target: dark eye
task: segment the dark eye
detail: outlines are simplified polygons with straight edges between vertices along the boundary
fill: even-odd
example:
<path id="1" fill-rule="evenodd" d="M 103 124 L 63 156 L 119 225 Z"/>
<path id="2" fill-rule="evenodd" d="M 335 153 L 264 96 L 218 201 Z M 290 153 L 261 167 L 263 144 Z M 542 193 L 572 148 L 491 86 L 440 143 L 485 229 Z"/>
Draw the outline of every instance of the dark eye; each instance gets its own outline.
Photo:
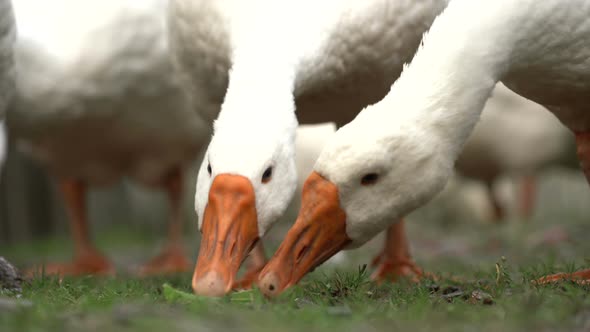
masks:
<path id="1" fill-rule="evenodd" d="M 211 177 L 212 171 L 212 169 L 210 164 L 208 164 L 207 169 L 208 172 Z"/>
<path id="2" fill-rule="evenodd" d="M 272 178 L 272 166 L 269 166 L 264 172 L 261 179 L 262 183 L 268 183 Z"/>
<path id="3" fill-rule="evenodd" d="M 379 179 L 379 175 L 376 173 L 369 173 L 365 175 L 364 175 L 361 180 L 361 185 L 367 186 L 375 184 L 378 180 Z"/>

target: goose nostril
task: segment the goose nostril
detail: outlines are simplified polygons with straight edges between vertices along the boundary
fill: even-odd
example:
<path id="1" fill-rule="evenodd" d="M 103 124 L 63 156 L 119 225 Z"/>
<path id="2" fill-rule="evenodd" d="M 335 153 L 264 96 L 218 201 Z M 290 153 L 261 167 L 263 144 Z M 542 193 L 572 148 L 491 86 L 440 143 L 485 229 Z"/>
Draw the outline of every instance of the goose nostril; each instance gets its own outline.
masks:
<path id="1" fill-rule="evenodd" d="M 300 261 L 303 257 L 305 257 L 308 252 L 309 252 L 310 246 L 308 245 L 304 245 L 301 249 L 297 254 L 296 259 L 296 261 Z"/>
<path id="2" fill-rule="evenodd" d="M 267 296 L 272 297 L 278 295 L 277 293 L 279 290 L 281 285 L 281 281 L 277 275 L 273 272 L 270 272 L 262 277 L 262 278 L 259 282 L 259 286 L 261 291 Z"/>
<path id="3" fill-rule="evenodd" d="M 256 237 L 249 247 L 247 253 L 248 251 L 248 253 L 252 251 L 255 246 L 257 245 L 260 239 L 259 237 Z"/>

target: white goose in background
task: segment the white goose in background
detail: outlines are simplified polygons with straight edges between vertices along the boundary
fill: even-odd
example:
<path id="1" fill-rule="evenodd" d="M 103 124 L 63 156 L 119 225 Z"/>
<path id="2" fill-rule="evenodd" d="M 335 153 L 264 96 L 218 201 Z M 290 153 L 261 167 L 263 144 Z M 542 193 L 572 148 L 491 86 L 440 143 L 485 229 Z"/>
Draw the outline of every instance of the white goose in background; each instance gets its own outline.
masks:
<path id="1" fill-rule="evenodd" d="M 129 0 L 86 1 L 74 0 L 45 1 L 17 0 L 14 4 L 18 27 L 18 36 L 16 49 L 17 83 L 16 107 L 8 112 L 8 125 L 19 141 L 35 157 L 44 163 L 52 174 L 58 177 L 70 220 L 75 253 L 73 263 L 45 265 L 45 273 L 72 274 L 100 274 L 113 272 L 113 265 L 93 244 L 89 232 L 85 201 L 88 186 L 109 184 L 128 175 L 143 184 L 167 190 L 171 203 L 168 240 L 163 252 L 140 268 L 142 274 L 184 271 L 192 266 L 182 249 L 180 208 L 184 167 L 194 160 L 207 140 L 209 133 L 198 113 L 190 107 L 172 71 L 168 50 L 165 23 L 166 0 L 137 1 Z"/>
<path id="2" fill-rule="evenodd" d="M 15 36 L 15 25 L 12 7 L 10 0 L 0 0 L 0 171 L 2 168 L 6 153 L 6 133 L 4 121 L 5 116 L 5 112 L 14 93 L 14 72 L 13 47 Z"/>
<path id="3" fill-rule="evenodd" d="M 196 206 L 202 238 L 198 261 L 193 278 L 193 288 L 197 293 L 207 295 L 222 295 L 231 290 L 236 273 L 243 259 L 284 212 L 296 189 L 295 155 L 295 129 L 298 123 L 334 122 L 341 125 L 351 120 L 365 106 L 382 98 L 417 48 L 422 35 L 446 5 L 446 0 L 409 1 L 401 0 L 343 1 L 339 0 L 317 1 L 311 0 L 278 2 L 269 0 L 248 1 L 172 0 L 169 16 L 172 53 L 191 98 L 206 106 L 206 112 L 212 120 L 219 114 L 214 124 L 214 133 L 198 175 L 196 194 Z M 255 280 L 261 265 L 251 265 L 244 280 Z"/>
<path id="4" fill-rule="evenodd" d="M 295 161 L 297 173 L 297 193 L 301 193 L 305 179 L 305 178 L 313 169 L 313 167 L 317 159 L 326 143 L 337 130 L 335 123 L 330 122 L 328 123 L 302 125 L 298 126 L 296 133 L 295 146 L 295 153 L 296 157 Z M 295 201 L 300 197 L 294 197 Z"/>
<path id="5" fill-rule="evenodd" d="M 454 163 L 478 120 L 486 101 L 500 79 L 512 90 L 546 107 L 565 125 L 575 133 L 578 157 L 590 185 L 590 22 L 590 2 L 583 0 L 554 1 L 514 0 L 482 1 L 452 0 L 424 37 L 422 46 L 383 100 L 365 109 L 349 124 L 339 129 L 325 147 L 304 186 L 301 213 L 274 256 L 260 273 L 259 287 L 262 291 L 271 296 L 298 282 L 308 271 L 342 249 L 358 247 L 393 224 L 402 216 L 424 204 L 443 188 L 453 171 Z M 554 275 L 541 280 L 548 281 L 566 277 L 590 279 L 590 269 L 571 274 Z M 395 259 L 396 252 L 390 252 L 386 260 Z"/>
<path id="6" fill-rule="evenodd" d="M 548 166 L 560 165 L 577 167 L 576 158 L 574 138 L 572 134 L 555 116 L 542 106 L 518 95 L 505 87 L 502 83 L 498 83 L 491 96 L 487 101 L 480 120 L 467 141 L 456 162 L 456 169 L 461 175 L 481 181 L 486 185 L 489 199 L 494 210 L 494 217 L 496 222 L 505 216 L 505 209 L 493 189 L 495 183 L 502 175 L 519 176 L 520 194 L 517 201 L 520 217 L 529 218 L 532 214 L 534 206 L 537 173 Z"/>

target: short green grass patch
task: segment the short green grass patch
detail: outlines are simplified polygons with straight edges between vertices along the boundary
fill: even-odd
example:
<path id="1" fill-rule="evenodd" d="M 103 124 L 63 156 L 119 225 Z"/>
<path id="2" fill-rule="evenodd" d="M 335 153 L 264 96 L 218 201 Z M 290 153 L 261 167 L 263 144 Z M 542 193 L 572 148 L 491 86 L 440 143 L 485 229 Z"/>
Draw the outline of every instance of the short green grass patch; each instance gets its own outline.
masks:
<path id="1" fill-rule="evenodd" d="M 497 264 L 486 270 L 463 273 L 468 277 L 425 280 L 417 284 L 403 280 L 397 283 L 376 284 L 369 279 L 366 267 L 362 266 L 355 271 L 340 271 L 325 275 L 314 275 L 276 299 L 265 299 L 257 289 L 233 293 L 217 300 L 193 295 L 190 289 L 190 275 L 179 275 L 174 277 L 138 279 L 131 277 L 101 278 L 91 277 L 58 279 L 50 277 L 40 277 L 25 285 L 22 295 L 5 292 L 1 297 L 16 302 L 27 300 L 28 305 L 0 306 L 0 325 L 3 331 L 161 331 L 165 329 L 188 331 L 198 330 L 281 331 L 376 331 L 409 330 L 465 331 L 567 330 L 582 329 L 590 324 L 590 287 L 569 282 L 562 282 L 554 285 L 538 286 L 531 282 L 547 270 L 557 270 L 552 266 L 533 266 L 516 270 L 500 258 Z"/>

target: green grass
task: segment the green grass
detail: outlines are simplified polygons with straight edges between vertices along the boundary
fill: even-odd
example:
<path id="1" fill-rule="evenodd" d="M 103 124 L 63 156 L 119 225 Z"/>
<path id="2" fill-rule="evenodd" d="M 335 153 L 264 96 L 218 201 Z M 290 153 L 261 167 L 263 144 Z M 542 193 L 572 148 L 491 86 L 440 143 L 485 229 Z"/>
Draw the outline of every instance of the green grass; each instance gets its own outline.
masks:
<path id="1" fill-rule="evenodd" d="M 462 274 L 462 279 L 425 280 L 418 284 L 408 282 L 376 284 L 369 280 L 366 268 L 360 267 L 357 271 L 333 272 L 328 275 L 316 275 L 274 300 L 267 300 L 256 290 L 216 300 L 189 296 L 173 299 L 162 290 L 166 282 L 179 291 L 190 292 L 190 275 L 161 278 L 138 279 L 131 277 L 102 278 L 88 277 L 59 280 L 49 277 L 37 278 L 25 286 L 21 299 L 31 301 L 33 305 L 7 311 L 0 310 L 0 325 L 3 331 L 107 331 L 160 331 L 167 329 L 185 331 L 217 331 L 221 330 L 260 331 L 358 331 L 431 330 L 444 331 L 581 330 L 590 324 L 590 287 L 567 282 L 549 286 L 537 286 L 529 282 L 545 273 L 556 271 L 556 267 L 534 266 L 517 269 L 500 260 L 497 268 L 494 264 L 487 269 Z M 484 293 L 485 302 L 472 296 L 474 291 Z M 455 291 L 455 296 L 444 296 Z"/>

